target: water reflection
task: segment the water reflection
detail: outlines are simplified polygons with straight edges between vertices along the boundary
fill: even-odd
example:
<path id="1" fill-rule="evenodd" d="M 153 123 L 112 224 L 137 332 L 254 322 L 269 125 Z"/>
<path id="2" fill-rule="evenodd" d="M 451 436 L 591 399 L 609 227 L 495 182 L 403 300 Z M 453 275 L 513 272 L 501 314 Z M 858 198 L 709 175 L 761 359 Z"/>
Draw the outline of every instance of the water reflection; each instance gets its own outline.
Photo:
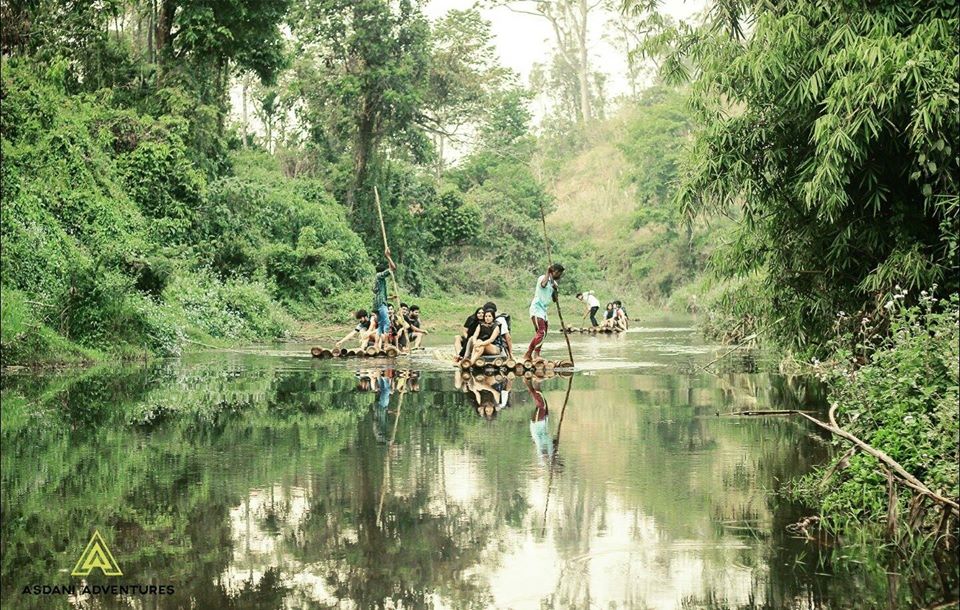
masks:
<path id="1" fill-rule="evenodd" d="M 71 600 L 29 598 L 18 593 L 24 584 L 62 581 L 93 526 L 106 534 L 125 573 L 142 582 L 174 582 L 177 596 L 149 601 L 102 597 L 74 600 L 72 605 L 96 608 L 155 606 L 165 608 L 591 608 L 819 608 L 887 606 L 940 599 L 957 581 L 893 587 L 882 572 L 863 569 L 839 577 L 817 560 L 832 552 L 786 536 L 786 526 L 804 515 L 772 493 L 787 479 L 824 457 L 827 447 L 817 431 L 790 419 L 731 419 L 717 415 L 747 408 L 814 407 L 817 391 L 799 379 L 756 373 L 602 369 L 570 378 L 471 376 L 437 368 L 364 363 L 361 369 L 282 357 L 209 355 L 144 367 L 87 371 L 77 376 L 3 378 L 3 605 L 45 608 Z M 669 359 L 664 354 L 697 353 L 691 334 L 667 330 L 608 342 L 618 358 L 651 362 Z M 596 340 L 583 347 L 603 356 L 606 348 Z"/>

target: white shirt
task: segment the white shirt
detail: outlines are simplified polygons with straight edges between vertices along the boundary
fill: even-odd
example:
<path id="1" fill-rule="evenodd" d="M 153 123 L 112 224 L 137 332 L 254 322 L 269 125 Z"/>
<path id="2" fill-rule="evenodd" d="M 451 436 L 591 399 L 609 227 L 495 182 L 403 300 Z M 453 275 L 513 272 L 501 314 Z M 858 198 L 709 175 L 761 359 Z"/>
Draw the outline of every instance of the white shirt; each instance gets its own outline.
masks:
<path id="1" fill-rule="evenodd" d="M 502 317 L 498 317 L 495 321 L 496 321 L 499 327 L 500 331 L 500 336 L 504 336 L 509 334 L 509 328 L 506 319 Z"/>
<path id="2" fill-rule="evenodd" d="M 590 307 L 599 307 L 600 305 L 599 301 L 594 295 L 592 291 L 588 291 L 583 294 L 584 299 L 589 306 Z"/>

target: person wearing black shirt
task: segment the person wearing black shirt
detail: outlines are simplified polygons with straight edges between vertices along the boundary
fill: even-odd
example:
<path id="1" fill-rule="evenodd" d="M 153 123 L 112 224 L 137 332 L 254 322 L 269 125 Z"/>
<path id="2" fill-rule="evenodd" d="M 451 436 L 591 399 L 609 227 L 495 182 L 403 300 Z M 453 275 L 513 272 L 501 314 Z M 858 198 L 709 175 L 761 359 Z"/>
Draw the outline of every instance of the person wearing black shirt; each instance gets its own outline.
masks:
<path id="1" fill-rule="evenodd" d="M 470 340 L 468 349 L 471 351 L 471 360 L 475 361 L 485 354 L 492 355 L 500 353 L 500 346 L 494 343 L 499 336 L 499 326 L 495 321 L 495 312 L 489 309 L 484 309 L 482 321 L 477 327 Z"/>
<path id="2" fill-rule="evenodd" d="M 456 337 L 454 345 L 457 354 L 456 361 L 458 362 L 465 357 L 468 340 L 473 335 L 483 316 L 483 307 L 478 307 L 475 312 L 468 317 L 464 323 L 460 334 Z"/>
<path id="3" fill-rule="evenodd" d="M 409 309 L 409 314 L 407 319 L 409 326 L 409 331 L 413 349 L 419 349 L 423 336 L 429 332 L 422 328 L 422 322 L 420 316 L 420 308 L 416 305 L 412 305 Z"/>

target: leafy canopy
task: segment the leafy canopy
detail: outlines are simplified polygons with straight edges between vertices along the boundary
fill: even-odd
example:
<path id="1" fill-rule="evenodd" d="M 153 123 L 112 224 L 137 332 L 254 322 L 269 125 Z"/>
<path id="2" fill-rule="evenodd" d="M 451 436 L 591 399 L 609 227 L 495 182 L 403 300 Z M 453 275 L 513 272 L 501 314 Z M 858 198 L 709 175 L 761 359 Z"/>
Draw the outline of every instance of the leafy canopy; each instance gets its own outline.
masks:
<path id="1" fill-rule="evenodd" d="M 920 289 L 938 283 L 952 293 L 958 289 L 958 137 L 960 133 L 958 11 L 956 3 L 892 0 L 870 3 L 798 1 L 779 3 L 729 1 L 717 3 L 705 28 L 679 26 L 654 37 L 647 51 L 662 54 L 662 75 L 677 81 L 691 77 L 700 129 L 687 157 L 678 197 L 688 214 L 737 206 L 744 216 L 734 243 L 719 260 L 721 272 L 730 276 L 766 275 L 768 292 L 763 317 L 782 324 L 783 335 L 800 345 L 825 339 L 836 311 L 884 314 L 879 306 L 897 285 Z"/>

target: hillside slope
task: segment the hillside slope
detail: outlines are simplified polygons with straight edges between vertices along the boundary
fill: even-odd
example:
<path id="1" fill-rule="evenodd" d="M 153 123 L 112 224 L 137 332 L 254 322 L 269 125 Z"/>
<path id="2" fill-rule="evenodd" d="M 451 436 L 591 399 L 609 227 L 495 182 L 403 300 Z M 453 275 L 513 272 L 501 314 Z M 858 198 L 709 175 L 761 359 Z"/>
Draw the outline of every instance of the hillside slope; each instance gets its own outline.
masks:
<path id="1" fill-rule="evenodd" d="M 719 230 L 725 224 L 699 222 L 688 229 L 672 202 L 672 190 L 683 145 L 687 141 L 691 122 L 684 93 L 673 89 L 653 88 L 612 117 L 593 126 L 585 148 L 556 164 L 557 168 L 548 182 L 557 207 L 546 217 L 551 232 L 566 243 L 580 242 L 578 251 L 599 269 L 598 285 L 622 293 L 626 291 L 658 304 L 664 304 L 678 288 L 694 281 L 704 270 L 707 257 L 712 250 Z"/>

